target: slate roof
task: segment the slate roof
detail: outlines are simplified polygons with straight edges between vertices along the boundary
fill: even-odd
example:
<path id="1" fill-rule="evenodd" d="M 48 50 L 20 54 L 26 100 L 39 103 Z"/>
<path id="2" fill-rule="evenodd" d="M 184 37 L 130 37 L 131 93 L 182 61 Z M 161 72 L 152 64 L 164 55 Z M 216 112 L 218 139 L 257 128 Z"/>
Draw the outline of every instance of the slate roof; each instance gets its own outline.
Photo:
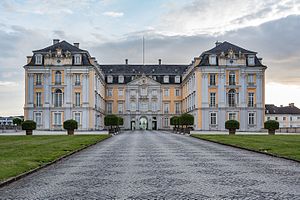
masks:
<path id="1" fill-rule="evenodd" d="M 215 47 L 209 50 L 205 51 L 200 55 L 201 59 L 199 66 L 208 66 L 212 65 L 209 62 L 209 55 L 213 54 L 220 55 L 223 51 L 226 55 L 228 52 L 228 51 L 232 49 L 235 54 L 239 53 L 240 52 L 243 54 L 254 54 L 255 56 L 255 65 L 253 66 L 260 66 L 265 67 L 257 57 L 256 54 L 258 53 L 253 51 L 247 50 L 226 41 L 221 43 Z M 219 64 L 218 59 L 217 57 L 217 64 L 212 66 L 218 66 Z M 248 59 L 246 59 L 246 65 L 248 65 Z"/>
<path id="2" fill-rule="evenodd" d="M 141 74 L 150 75 L 179 75 L 181 76 L 188 66 L 189 65 L 128 65 L 124 64 L 122 65 L 100 65 L 100 67 L 105 74 L 106 75 L 143 75 Z"/>
<path id="3" fill-rule="evenodd" d="M 202 53 L 205 54 L 220 54 L 222 52 L 228 52 L 231 48 L 234 52 L 238 53 L 237 52 L 241 51 L 241 53 L 246 54 L 256 54 L 258 53 L 253 51 L 247 50 L 245 49 L 230 43 L 226 41 L 225 41 L 221 43 L 215 47 L 211 49 L 204 52 Z"/>
<path id="4" fill-rule="evenodd" d="M 57 48 L 58 48 L 62 49 L 62 53 L 66 53 L 68 51 L 72 54 L 78 53 L 82 55 L 82 61 L 81 65 L 75 65 L 78 66 L 90 66 L 92 65 L 89 60 L 89 58 L 90 56 L 88 51 L 87 50 L 83 50 L 63 40 L 63 41 L 57 43 L 42 49 L 38 50 L 34 50 L 33 53 L 34 53 L 32 57 L 30 62 L 24 66 L 40 66 L 44 65 L 44 59 L 42 59 L 42 64 L 35 64 L 35 55 L 40 54 L 45 55 L 51 51 L 51 53 L 55 53 Z M 73 58 L 72 64 L 74 64 L 74 60 Z"/>
<path id="5" fill-rule="evenodd" d="M 294 106 L 288 106 L 278 107 L 273 104 L 266 104 L 265 107 L 266 110 L 265 111 L 266 114 L 300 114 L 300 109 L 298 107 Z"/>
<path id="6" fill-rule="evenodd" d="M 68 51 L 72 53 L 78 53 L 83 52 L 88 53 L 88 51 L 80 49 L 73 45 L 63 40 L 64 41 L 61 41 L 55 44 L 39 50 L 34 50 L 33 53 L 48 53 L 49 51 L 54 52 L 55 52 L 57 48 L 61 48 L 63 52 Z"/>

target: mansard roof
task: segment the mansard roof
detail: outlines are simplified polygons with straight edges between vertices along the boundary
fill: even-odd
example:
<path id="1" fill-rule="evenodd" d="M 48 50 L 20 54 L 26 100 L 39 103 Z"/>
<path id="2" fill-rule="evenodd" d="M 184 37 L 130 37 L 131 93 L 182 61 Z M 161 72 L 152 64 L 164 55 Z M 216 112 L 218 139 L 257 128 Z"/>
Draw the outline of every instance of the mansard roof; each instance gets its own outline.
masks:
<path id="1" fill-rule="evenodd" d="M 237 53 L 240 52 L 243 54 L 257 54 L 257 52 L 252 51 L 244 49 L 244 48 L 237 46 L 226 41 L 222 42 L 219 42 L 219 44 L 215 47 L 211 49 L 204 52 L 202 53 L 205 54 L 220 54 L 222 52 L 228 52 L 230 50 L 234 50 L 232 51 Z"/>
<path id="2" fill-rule="evenodd" d="M 293 105 L 286 106 L 282 106 L 278 107 L 273 104 L 266 104 L 265 107 L 266 111 L 264 112 L 267 114 L 300 114 L 300 109 L 297 107 Z"/>
<path id="3" fill-rule="evenodd" d="M 100 67 L 106 76 L 107 75 L 125 75 L 123 74 L 130 75 L 143 75 L 141 74 L 150 75 L 179 75 L 181 76 L 188 66 L 188 65 L 138 65 L 139 64 L 135 65 L 124 64 L 122 65 L 100 65 Z"/>
<path id="4" fill-rule="evenodd" d="M 81 49 L 63 40 L 63 41 L 57 43 L 42 49 L 38 50 L 34 50 L 33 53 L 39 53 L 43 54 L 44 53 L 48 53 L 49 51 L 54 52 L 59 48 L 62 49 L 63 52 L 68 51 L 72 53 L 88 53 L 88 51 L 84 50 Z"/>

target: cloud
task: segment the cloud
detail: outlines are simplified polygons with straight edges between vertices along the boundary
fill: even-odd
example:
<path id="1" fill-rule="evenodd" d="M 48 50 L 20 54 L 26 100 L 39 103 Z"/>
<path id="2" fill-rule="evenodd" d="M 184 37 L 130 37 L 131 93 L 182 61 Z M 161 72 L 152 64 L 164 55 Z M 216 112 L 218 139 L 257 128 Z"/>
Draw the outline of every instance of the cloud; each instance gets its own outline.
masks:
<path id="1" fill-rule="evenodd" d="M 184 6 L 172 8 L 165 14 L 161 16 L 161 23 L 155 28 L 158 30 L 167 35 L 178 35 L 176 34 L 185 35 L 210 34 L 219 35 L 229 31 L 251 26 L 257 26 L 266 22 L 282 18 L 294 14 L 300 14 L 300 10 L 298 6 L 300 5 L 300 1 L 286 0 L 282 1 L 278 0 L 272 0 L 262 1 L 258 0 L 248 1 L 234 0 L 230 1 L 224 0 L 213 1 L 209 0 L 195 0 L 190 3 L 188 3 Z"/>
<path id="2" fill-rule="evenodd" d="M 125 14 L 123 12 L 119 12 L 107 11 L 109 12 L 104 12 L 103 15 L 111 17 L 121 17 Z"/>
<path id="3" fill-rule="evenodd" d="M 3 86 L 7 87 L 8 86 L 18 86 L 18 83 L 14 82 L 4 81 L 0 81 L 0 87 Z"/>

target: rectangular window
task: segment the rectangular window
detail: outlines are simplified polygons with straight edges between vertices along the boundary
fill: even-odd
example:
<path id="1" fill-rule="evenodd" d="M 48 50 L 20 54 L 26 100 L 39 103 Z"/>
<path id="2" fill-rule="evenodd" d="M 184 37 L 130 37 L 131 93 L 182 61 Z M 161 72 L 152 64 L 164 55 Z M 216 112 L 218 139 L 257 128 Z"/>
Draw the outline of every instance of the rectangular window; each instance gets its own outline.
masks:
<path id="1" fill-rule="evenodd" d="M 78 107 L 80 106 L 80 93 L 77 93 L 76 91 L 75 96 L 75 106 Z"/>
<path id="2" fill-rule="evenodd" d="M 41 80 L 42 75 L 40 74 L 36 74 L 36 85 L 42 85 L 42 78 Z"/>
<path id="3" fill-rule="evenodd" d="M 169 96 L 169 90 L 170 89 L 166 88 L 164 90 L 164 96 Z"/>
<path id="4" fill-rule="evenodd" d="M 147 94 L 147 89 L 145 88 L 141 88 L 141 95 L 146 96 Z"/>
<path id="5" fill-rule="evenodd" d="M 286 117 L 283 117 L 283 120 L 286 120 Z"/>
<path id="6" fill-rule="evenodd" d="M 74 58 L 75 59 L 74 63 L 77 64 L 81 64 L 81 56 L 79 55 L 75 55 Z"/>
<path id="7" fill-rule="evenodd" d="M 180 96 L 180 89 L 176 89 L 175 91 L 175 95 L 178 96 Z"/>
<path id="8" fill-rule="evenodd" d="M 215 86 L 216 84 L 216 75 L 214 74 L 210 74 L 210 86 Z"/>
<path id="9" fill-rule="evenodd" d="M 254 85 L 254 74 L 248 74 L 248 78 L 247 79 L 248 85 Z"/>
<path id="10" fill-rule="evenodd" d="M 164 103 L 164 114 L 168 114 L 169 112 L 169 103 Z"/>
<path id="11" fill-rule="evenodd" d="M 81 123 L 81 113 L 77 112 L 75 113 L 74 114 L 74 120 L 77 121 L 78 125 L 82 124 Z"/>
<path id="12" fill-rule="evenodd" d="M 118 96 L 121 97 L 123 96 L 123 89 L 118 89 Z"/>
<path id="13" fill-rule="evenodd" d="M 121 76 L 121 74 L 118 78 L 118 83 L 124 83 L 124 76 Z"/>
<path id="14" fill-rule="evenodd" d="M 112 97 L 112 89 L 107 89 L 107 95 L 108 97 Z"/>
<path id="15" fill-rule="evenodd" d="M 157 111 L 157 103 L 158 102 L 154 101 L 152 103 L 152 111 Z"/>
<path id="16" fill-rule="evenodd" d="M 216 55 L 210 55 L 209 58 L 209 64 L 212 65 L 216 65 L 217 64 L 216 61 Z"/>
<path id="17" fill-rule="evenodd" d="M 132 102 L 130 103 L 131 111 L 135 111 L 136 109 L 136 103 L 134 102 Z"/>
<path id="18" fill-rule="evenodd" d="M 236 120 L 236 113 L 229 113 L 228 115 L 228 119 L 231 120 Z"/>
<path id="19" fill-rule="evenodd" d="M 229 85 L 235 85 L 236 83 L 235 76 L 235 72 L 230 72 L 229 75 Z"/>
<path id="20" fill-rule="evenodd" d="M 75 84 L 76 86 L 80 85 L 80 74 L 75 74 Z"/>
<path id="21" fill-rule="evenodd" d="M 142 103 L 140 104 L 141 106 L 141 111 L 145 112 L 148 111 L 148 104 L 146 103 Z"/>
<path id="22" fill-rule="evenodd" d="M 121 114 L 123 113 L 123 103 L 118 103 L 118 113 Z"/>
<path id="23" fill-rule="evenodd" d="M 62 125 L 62 114 L 60 113 L 54 113 L 54 125 Z"/>
<path id="24" fill-rule="evenodd" d="M 210 107 L 215 107 L 216 105 L 216 93 L 210 93 Z"/>
<path id="25" fill-rule="evenodd" d="M 210 124 L 212 125 L 216 125 L 217 123 L 217 113 L 210 113 Z"/>
<path id="26" fill-rule="evenodd" d="M 180 83 L 180 76 L 175 76 L 175 83 Z"/>
<path id="27" fill-rule="evenodd" d="M 270 117 L 267 117 L 267 120 L 270 120 Z"/>
<path id="28" fill-rule="evenodd" d="M 35 57 L 36 59 L 35 64 L 42 64 L 42 55 L 36 55 Z"/>
<path id="29" fill-rule="evenodd" d="M 250 125 L 254 125 L 255 123 L 255 113 L 248 113 L 248 124 Z"/>
<path id="30" fill-rule="evenodd" d="M 248 107 L 254 107 L 254 93 L 248 93 Z"/>
<path id="31" fill-rule="evenodd" d="M 278 117 L 275 117 L 275 120 L 278 120 Z"/>
<path id="32" fill-rule="evenodd" d="M 109 102 L 107 104 L 107 113 L 111 114 L 112 112 L 112 104 L 113 103 Z"/>
<path id="33" fill-rule="evenodd" d="M 175 114 L 180 114 L 180 102 L 176 102 L 175 105 Z"/>
<path id="34" fill-rule="evenodd" d="M 157 90 L 152 90 L 152 96 L 157 96 Z"/>
<path id="35" fill-rule="evenodd" d="M 166 116 L 164 119 L 164 127 L 168 127 L 169 125 L 169 120 Z"/>
<path id="36" fill-rule="evenodd" d="M 169 83 L 169 76 L 164 76 L 164 83 Z"/>
<path id="37" fill-rule="evenodd" d="M 294 118 L 290 117 L 290 121 L 293 121 L 293 119 Z"/>
<path id="38" fill-rule="evenodd" d="M 38 112 L 36 112 L 35 115 L 35 121 L 37 125 L 42 125 L 42 113 Z"/>
<path id="39" fill-rule="evenodd" d="M 41 107 L 42 105 L 42 101 L 40 100 L 42 100 L 41 96 L 41 92 L 37 92 L 36 95 L 36 105 L 37 107 Z"/>
<path id="40" fill-rule="evenodd" d="M 136 90 L 130 90 L 130 96 L 136 96 Z"/>
<path id="41" fill-rule="evenodd" d="M 108 83 L 112 83 L 113 81 L 113 77 L 111 76 L 107 76 L 107 81 Z"/>
<path id="42" fill-rule="evenodd" d="M 253 55 L 249 55 L 248 58 L 248 65 L 251 66 L 255 65 L 255 56 Z"/>

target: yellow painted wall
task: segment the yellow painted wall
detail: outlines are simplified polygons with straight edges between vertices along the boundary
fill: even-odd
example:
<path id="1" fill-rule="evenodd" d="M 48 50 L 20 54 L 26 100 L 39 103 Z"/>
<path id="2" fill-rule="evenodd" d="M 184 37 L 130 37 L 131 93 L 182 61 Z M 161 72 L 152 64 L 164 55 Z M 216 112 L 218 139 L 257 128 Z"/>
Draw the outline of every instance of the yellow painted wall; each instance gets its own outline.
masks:
<path id="1" fill-rule="evenodd" d="M 196 107 L 197 108 L 201 108 L 202 104 L 202 95 L 201 97 L 202 91 L 202 74 L 201 72 L 196 70 L 195 73 L 195 77 L 197 88 L 196 86 L 197 90 L 197 95 L 196 97 L 198 101 L 198 105 L 197 103 Z M 197 111 L 198 117 L 199 118 L 194 121 L 197 123 L 198 129 L 201 129 L 202 127 L 202 111 L 199 109 Z"/>

